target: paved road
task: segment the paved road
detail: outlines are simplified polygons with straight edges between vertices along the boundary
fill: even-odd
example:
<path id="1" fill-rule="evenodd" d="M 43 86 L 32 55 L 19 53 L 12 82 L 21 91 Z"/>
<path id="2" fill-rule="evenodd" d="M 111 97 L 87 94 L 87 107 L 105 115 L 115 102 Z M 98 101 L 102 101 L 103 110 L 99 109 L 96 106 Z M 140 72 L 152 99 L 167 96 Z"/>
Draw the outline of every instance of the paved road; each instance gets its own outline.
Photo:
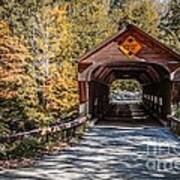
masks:
<path id="1" fill-rule="evenodd" d="M 0 172 L 0 180 L 19 180 L 23 179 L 30 180 L 105 180 L 149 180 L 153 179 L 156 180 L 160 179 L 175 180 L 180 180 L 180 139 L 179 139 L 171 134 L 168 129 L 161 127 L 147 126 L 143 125 L 139 126 L 125 124 L 120 126 L 113 125 L 107 124 L 109 125 L 98 125 L 87 132 L 79 145 L 67 149 L 60 152 L 56 155 L 50 156 L 45 156 L 43 160 L 38 162 L 36 166 L 29 168 L 14 170 L 5 170 Z"/>

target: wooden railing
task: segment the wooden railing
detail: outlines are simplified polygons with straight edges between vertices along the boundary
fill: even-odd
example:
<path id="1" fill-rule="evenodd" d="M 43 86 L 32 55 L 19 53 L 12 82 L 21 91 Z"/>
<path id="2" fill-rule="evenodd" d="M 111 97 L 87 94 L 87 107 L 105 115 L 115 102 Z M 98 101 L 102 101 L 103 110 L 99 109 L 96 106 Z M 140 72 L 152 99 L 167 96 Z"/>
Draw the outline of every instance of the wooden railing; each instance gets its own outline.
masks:
<path id="1" fill-rule="evenodd" d="M 0 136 L 0 143 L 12 143 L 14 142 L 23 140 L 27 138 L 35 136 L 39 136 L 44 137 L 44 135 L 47 140 L 48 138 L 48 137 L 54 134 L 61 132 L 65 132 L 65 138 L 69 139 L 70 138 L 74 136 L 77 132 L 77 128 L 81 126 L 86 126 L 87 118 L 88 117 L 79 117 L 74 120 L 70 120 L 72 121 L 62 123 L 48 127 L 36 129 L 26 132 L 18 133 L 13 135 L 7 136 Z"/>
<path id="2" fill-rule="evenodd" d="M 170 127 L 171 129 L 175 134 L 180 135 L 180 119 L 177 118 L 173 116 L 168 116 L 167 118 L 170 122 Z"/>
<path id="3" fill-rule="evenodd" d="M 144 105 L 150 112 L 151 113 L 158 115 L 160 117 L 164 116 L 163 115 L 163 98 L 161 97 L 149 94 L 145 94 L 144 93 L 143 98 Z"/>

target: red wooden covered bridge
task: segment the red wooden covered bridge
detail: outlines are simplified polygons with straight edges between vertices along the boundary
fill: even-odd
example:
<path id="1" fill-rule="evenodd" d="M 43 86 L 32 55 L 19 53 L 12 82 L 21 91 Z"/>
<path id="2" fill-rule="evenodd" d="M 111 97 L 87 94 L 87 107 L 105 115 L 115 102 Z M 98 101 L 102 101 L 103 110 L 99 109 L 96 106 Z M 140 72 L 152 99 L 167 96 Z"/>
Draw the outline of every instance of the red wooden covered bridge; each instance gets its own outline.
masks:
<path id="1" fill-rule="evenodd" d="M 80 100 L 80 114 L 88 115 L 91 117 L 95 117 L 100 118 L 104 116 L 109 107 L 109 92 L 111 83 L 117 79 L 135 79 L 141 84 L 143 93 L 143 105 L 149 112 L 157 115 L 157 116 L 162 118 L 171 113 L 171 104 L 173 100 L 179 100 L 180 86 L 179 87 L 180 80 L 180 55 L 164 45 L 140 29 L 133 25 L 129 24 L 121 31 L 114 36 L 108 39 L 92 50 L 78 59 L 78 76 Z"/>

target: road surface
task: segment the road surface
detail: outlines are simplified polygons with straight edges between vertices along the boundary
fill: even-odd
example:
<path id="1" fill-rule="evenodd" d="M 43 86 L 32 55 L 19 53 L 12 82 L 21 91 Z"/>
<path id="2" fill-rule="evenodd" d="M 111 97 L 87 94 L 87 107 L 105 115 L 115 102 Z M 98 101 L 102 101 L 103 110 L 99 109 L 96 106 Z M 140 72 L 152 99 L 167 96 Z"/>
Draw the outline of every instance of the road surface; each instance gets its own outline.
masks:
<path id="1" fill-rule="evenodd" d="M 73 147 L 68 148 L 60 152 L 56 155 L 46 156 L 33 167 L 13 170 L 5 170 L 0 172 L 0 179 L 3 180 L 59 180 L 132 180 L 149 180 L 153 179 L 156 180 L 160 179 L 175 180 L 180 180 L 180 140 L 165 128 L 160 126 L 132 125 L 127 123 L 122 123 L 119 125 L 111 123 L 113 124 L 100 124 L 92 128 L 86 133 L 81 142 Z"/>

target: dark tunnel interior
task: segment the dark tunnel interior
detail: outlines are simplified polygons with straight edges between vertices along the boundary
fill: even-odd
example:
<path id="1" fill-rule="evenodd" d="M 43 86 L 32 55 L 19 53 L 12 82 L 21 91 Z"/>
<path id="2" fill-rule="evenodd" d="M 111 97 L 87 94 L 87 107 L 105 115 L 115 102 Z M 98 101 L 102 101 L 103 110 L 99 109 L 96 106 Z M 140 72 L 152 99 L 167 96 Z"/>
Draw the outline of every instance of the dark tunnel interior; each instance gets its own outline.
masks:
<path id="1" fill-rule="evenodd" d="M 138 62 L 115 62 L 110 63 L 105 63 L 98 66 L 92 70 L 88 80 L 89 86 L 89 113 L 93 118 L 104 119 L 121 119 L 127 119 L 131 116 L 137 120 L 139 115 L 139 119 L 143 120 L 144 111 L 148 112 L 148 114 L 161 118 L 165 117 L 170 114 L 171 108 L 170 102 L 171 96 L 171 91 L 170 74 L 167 69 L 160 65 L 156 63 Z M 110 103 L 109 96 L 111 83 L 117 79 L 134 79 L 139 82 L 142 88 L 142 103 L 134 105 L 132 104 L 114 104 Z"/>

